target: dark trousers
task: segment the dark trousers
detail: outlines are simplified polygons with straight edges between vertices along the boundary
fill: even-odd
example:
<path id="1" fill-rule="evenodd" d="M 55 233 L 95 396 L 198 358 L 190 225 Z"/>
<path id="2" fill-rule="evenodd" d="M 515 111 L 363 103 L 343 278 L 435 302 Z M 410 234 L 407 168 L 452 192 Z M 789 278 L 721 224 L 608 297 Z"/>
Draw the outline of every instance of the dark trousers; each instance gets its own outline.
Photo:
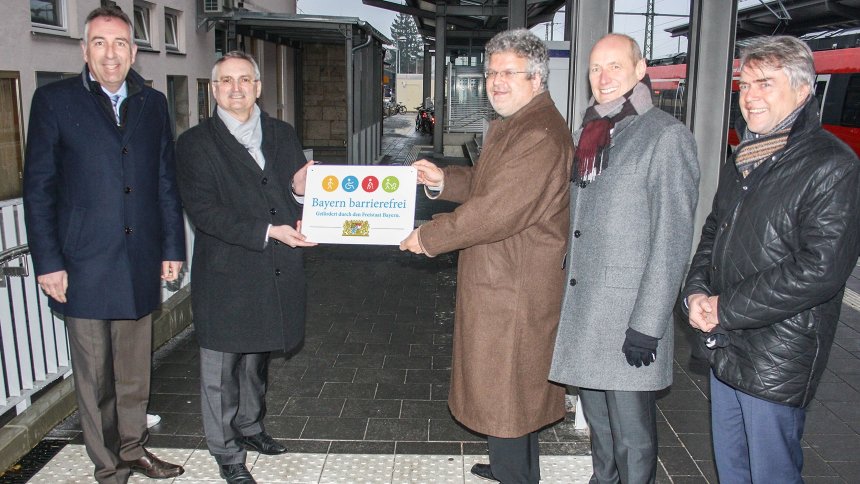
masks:
<path id="1" fill-rule="evenodd" d="M 209 452 L 214 456 L 219 465 L 245 463 L 246 452 L 243 446 L 236 441 L 238 437 L 254 435 L 264 431 L 263 422 L 266 412 L 265 396 L 267 389 L 267 379 L 270 353 L 229 353 L 200 348 L 201 376 L 201 400 L 203 428 Z"/>
<path id="2" fill-rule="evenodd" d="M 504 484 L 537 484 L 540 480 L 539 451 L 538 432 L 532 432 L 523 436 L 515 438 L 504 438 L 487 436 L 490 466 L 494 477 Z"/>
<path id="3" fill-rule="evenodd" d="M 805 409 L 769 402 L 734 389 L 717 379 L 712 372 L 710 378 L 712 433 L 716 466 L 720 482 L 736 484 L 753 483 L 774 483 L 791 484 L 804 482 L 801 476 L 803 458 L 801 443 L 805 421 Z"/>
<path id="4" fill-rule="evenodd" d="M 590 483 L 608 484 L 612 483 L 635 484 L 655 483 L 656 477 L 657 455 L 656 402 L 656 391 L 608 391 L 581 389 L 579 393 L 585 418 L 590 428 L 592 452 L 593 472 Z"/>
<path id="5" fill-rule="evenodd" d="M 84 442 L 88 454 L 95 465 L 94 478 L 100 483 L 126 483 L 129 477 L 129 469 L 121 462 L 139 459 L 144 455 L 143 445 L 147 439 L 146 416 L 150 390 L 152 335 L 151 314 L 137 320 L 97 320 L 66 317 L 66 324 L 69 338 L 75 388 Z"/>

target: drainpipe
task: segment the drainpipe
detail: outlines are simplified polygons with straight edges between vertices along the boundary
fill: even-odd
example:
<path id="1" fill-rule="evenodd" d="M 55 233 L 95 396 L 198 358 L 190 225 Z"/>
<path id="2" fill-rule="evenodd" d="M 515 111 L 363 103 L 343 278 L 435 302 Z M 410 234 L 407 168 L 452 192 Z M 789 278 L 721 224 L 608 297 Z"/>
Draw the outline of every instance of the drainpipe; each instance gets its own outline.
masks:
<path id="1" fill-rule="evenodd" d="M 355 52 L 369 45 L 372 41 L 372 37 L 368 32 L 368 37 L 366 41 L 358 46 L 352 47 L 352 25 L 348 30 L 349 33 L 347 41 L 347 107 L 348 111 L 347 128 L 347 164 L 352 164 L 361 161 L 356 159 L 356 150 L 355 143 L 353 139 L 353 132 L 355 129 L 355 101 L 353 93 L 354 81 L 354 56 Z"/>

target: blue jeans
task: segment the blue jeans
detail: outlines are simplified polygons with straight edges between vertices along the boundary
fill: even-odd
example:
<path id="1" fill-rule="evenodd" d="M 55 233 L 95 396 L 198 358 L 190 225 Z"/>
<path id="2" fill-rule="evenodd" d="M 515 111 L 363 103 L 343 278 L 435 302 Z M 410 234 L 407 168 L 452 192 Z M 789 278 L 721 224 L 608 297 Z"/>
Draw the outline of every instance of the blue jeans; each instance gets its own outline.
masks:
<path id="1" fill-rule="evenodd" d="M 711 371 L 710 381 L 712 432 L 715 460 L 720 482 L 725 484 L 760 483 L 803 484 L 801 474 L 803 463 L 801 444 L 805 420 L 805 409 L 771 402 L 746 394 L 727 385 L 716 378 Z"/>

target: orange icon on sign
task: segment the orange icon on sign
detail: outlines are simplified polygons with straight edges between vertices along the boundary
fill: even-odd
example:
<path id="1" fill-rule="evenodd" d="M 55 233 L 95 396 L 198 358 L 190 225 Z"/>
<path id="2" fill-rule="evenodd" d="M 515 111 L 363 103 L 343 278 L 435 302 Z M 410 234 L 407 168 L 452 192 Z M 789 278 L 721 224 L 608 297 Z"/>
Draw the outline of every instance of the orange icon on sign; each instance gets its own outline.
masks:
<path id="1" fill-rule="evenodd" d="M 338 188 L 339 184 L 338 178 L 332 175 L 329 175 L 324 178 L 322 182 L 322 188 L 327 192 L 333 192 Z"/>

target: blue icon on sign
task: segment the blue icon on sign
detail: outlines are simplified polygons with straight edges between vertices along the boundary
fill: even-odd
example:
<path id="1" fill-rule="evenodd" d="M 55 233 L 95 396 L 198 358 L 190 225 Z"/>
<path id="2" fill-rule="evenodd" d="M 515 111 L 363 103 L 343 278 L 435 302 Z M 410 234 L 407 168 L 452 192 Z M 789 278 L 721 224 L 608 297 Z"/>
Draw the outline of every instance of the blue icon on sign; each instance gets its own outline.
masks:
<path id="1" fill-rule="evenodd" d="M 347 176 L 343 179 L 342 186 L 345 192 L 353 192 L 359 187 L 359 183 L 358 179 L 354 176 Z"/>

